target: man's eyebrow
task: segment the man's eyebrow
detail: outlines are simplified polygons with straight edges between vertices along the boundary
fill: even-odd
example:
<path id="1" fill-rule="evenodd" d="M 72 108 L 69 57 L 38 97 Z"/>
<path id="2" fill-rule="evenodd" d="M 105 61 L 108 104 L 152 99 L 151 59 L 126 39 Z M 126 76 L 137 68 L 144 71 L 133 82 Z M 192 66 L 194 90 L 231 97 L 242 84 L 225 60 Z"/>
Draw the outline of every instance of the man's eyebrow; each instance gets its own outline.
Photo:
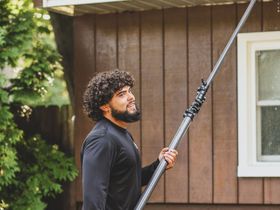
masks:
<path id="1" fill-rule="evenodd" d="M 129 92 L 130 92 L 132 88 L 130 86 L 127 91 L 126 88 L 125 90 L 123 89 L 118 90 L 115 94 L 116 95 L 120 95 L 118 94 L 124 93 L 128 91 Z"/>
<path id="2" fill-rule="evenodd" d="M 116 92 L 116 95 L 118 95 L 122 93 L 126 92 L 126 90 L 120 90 Z"/>

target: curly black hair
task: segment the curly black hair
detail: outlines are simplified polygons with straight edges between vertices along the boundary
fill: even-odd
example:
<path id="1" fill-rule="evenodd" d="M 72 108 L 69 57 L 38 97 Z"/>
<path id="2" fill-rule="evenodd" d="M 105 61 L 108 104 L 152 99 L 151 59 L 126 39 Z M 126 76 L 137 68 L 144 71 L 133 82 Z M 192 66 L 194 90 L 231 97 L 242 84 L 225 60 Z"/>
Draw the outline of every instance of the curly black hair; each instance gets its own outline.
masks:
<path id="1" fill-rule="evenodd" d="M 111 99 L 116 91 L 120 90 L 125 86 L 133 87 L 134 83 L 134 79 L 128 72 L 117 70 L 112 71 L 104 72 L 99 73 L 92 78 L 89 83 L 84 93 L 83 98 L 83 108 L 88 117 L 95 121 L 97 121 L 103 118 L 103 113 L 99 106 L 107 104 Z"/>

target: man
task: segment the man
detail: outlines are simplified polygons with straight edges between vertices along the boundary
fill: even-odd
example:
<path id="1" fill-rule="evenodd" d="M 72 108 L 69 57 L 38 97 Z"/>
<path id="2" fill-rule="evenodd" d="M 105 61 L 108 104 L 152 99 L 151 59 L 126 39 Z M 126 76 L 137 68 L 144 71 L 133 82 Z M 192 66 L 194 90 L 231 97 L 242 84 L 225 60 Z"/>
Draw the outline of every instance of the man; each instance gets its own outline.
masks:
<path id="1" fill-rule="evenodd" d="M 168 164 L 167 169 L 173 167 L 178 153 L 176 150 L 168 150 L 168 148 L 162 149 L 157 160 L 147 167 L 141 168 L 141 162 L 138 149 L 131 135 L 127 130 L 128 123 L 134 122 L 140 120 L 140 112 L 135 102 L 135 98 L 131 91 L 134 84 L 134 80 L 130 74 L 123 71 L 116 70 L 109 72 L 105 72 L 98 74 L 91 79 L 84 94 L 83 105 L 85 113 L 93 120 L 96 121 L 96 125 L 88 135 L 83 144 L 81 153 L 82 167 L 83 191 L 83 210 L 130 210 L 134 208 L 141 194 L 141 186 L 146 185 L 150 179 L 161 159 L 164 157 Z"/>

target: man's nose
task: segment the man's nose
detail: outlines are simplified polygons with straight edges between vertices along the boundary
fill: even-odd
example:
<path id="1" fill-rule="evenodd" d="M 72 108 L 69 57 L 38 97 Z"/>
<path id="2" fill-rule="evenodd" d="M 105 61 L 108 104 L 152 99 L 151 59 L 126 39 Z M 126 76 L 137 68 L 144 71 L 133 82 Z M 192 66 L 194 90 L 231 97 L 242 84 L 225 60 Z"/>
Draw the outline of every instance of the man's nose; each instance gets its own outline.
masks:
<path id="1" fill-rule="evenodd" d="M 131 100 L 135 100 L 135 97 L 133 93 L 131 92 L 129 93 L 128 94 L 128 100 L 130 101 Z"/>

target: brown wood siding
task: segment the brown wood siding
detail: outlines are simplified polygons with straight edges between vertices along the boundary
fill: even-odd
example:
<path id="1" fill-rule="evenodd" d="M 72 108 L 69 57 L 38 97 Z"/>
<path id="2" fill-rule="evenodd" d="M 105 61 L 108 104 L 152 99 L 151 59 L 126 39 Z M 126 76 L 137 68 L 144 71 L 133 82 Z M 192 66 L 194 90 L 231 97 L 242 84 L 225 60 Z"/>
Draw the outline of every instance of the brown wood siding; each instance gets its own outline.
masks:
<path id="1" fill-rule="evenodd" d="M 158 154 L 154 151 L 159 151 L 164 145 L 164 112 L 163 108 L 164 106 L 163 102 L 164 98 L 163 93 L 164 93 L 163 62 L 163 20 L 162 11 L 149 11 L 141 13 L 141 87 L 141 98 L 142 120 L 142 128 L 141 132 L 142 142 L 141 148 L 143 165 L 146 165 L 156 160 Z M 164 176 L 162 176 L 150 200 L 152 202 L 164 202 Z"/>
<path id="2" fill-rule="evenodd" d="M 168 146 L 182 120 L 183 113 L 189 104 L 193 101 L 201 78 L 207 79 L 212 68 L 226 44 L 247 5 L 233 5 L 185 8 L 103 15 L 88 15 L 74 18 L 74 60 L 75 112 L 76 116 L 75 125 L 75 150 L 76 162 L 80 166 L 80 147 L 85 136 L 93 125 L 82 112 L 81 104 L 82 94 L 88 81 L 94 73 L 117 68 L 129 71 L 134 75 L 136 82 L 134 93 L 142 111 L 142 121 L 129 126 L 142 155 L 143 166 L 156 159 L 160 150 L 164 145 Z M 221 71 L 217 76 L 207 95 L 207 100 L 198 116 L 191 125 L 189 130 L 178 148 L 180 154 L 175 168 L 167 172 L 161 179 L 150 200 L 151 204 L 157 202 L 194 204 L 280 204 L 280 178 L 237 178 L 238 155 L 237 146 L 237 54 L 236 41 L 223 63 Z M 280 15 L 274 2 L 263 3 L 259 1 L 241 32 L 272 31 L 280 30 Z M 81 180 L 79 176 L 77 183 L 76 197 L 78 202 L 82 200 Z"/>
<path id="3" fill-rule="evenodd" d="M 236 174 L 237 158 L 237 137 L 236 94 L 236 45 L 233 45 L 229 51 L 227 56 L 224 61 L 220 71 L 213 84 L 213 154 L 214 158 L 213 162 L 214 178 L 213 189 L 214 187 L 214 203 L 237 203 L 237 178 Z M 213 63 L 216 62 L 234 29 L 236 24 L 236 5 L 231 6 L 218 6 L 213 8 L 212 18 L 212 43 Z"/>
<path id="4" fill-rule="evenodd" d="M 95 52 L 96 56 L 95 65 L 95 71 L 98 72 L 106 71 L 111 70 L 117 68 L 118 59 L 117 48 L 117 15 L 113 14 L 108 14 L 110 15 L 102 16 L 96 16 L 95 30 L 96 36 L 95 35 L 96 41 L 95 39 L 96 47 Z"/>
<path id="5" fill-rule="evenodd" d="M 199 114 L 190 127 L 189 134 L 189 186 L 189 198 L 190 198 L 189 202 L 194 203 L 212 203 L 213 197 L 212 186 L 213 188 L 213 169 L 212 146 L 213 142 L 212 137 L 212 91 L 210 87 L 207 97 L 207 101 Z M 189 104 L 192 102 L 196 94 L 195 90 L 201 83 L 202 77 L 206 80 L 212 68 L 211 53 L 211 7 L 196 7 L 198 8 L 189 9 L 188 20 L 188 73 Z M 206 38 L 205 34 L 210 34 Z"/>
<path id="6" fill-rule="evenodd" d="M 186 10 L 178 9 L 172 9 L 164 11 L 164 29 L 163 33 L 164 37 L 164 62 L 163 66 L 164 72 L 164 93 L 165 129 L 165 145 L 167 145 L 173 137 L 182 119 L 182 112 L 178 112 L 178 110 L 184 110 L 187 103 L 187 94 L 186 90 L 187 86 L 187 31 L 186 33 L 187 26 L 187 14 Z M 165 188 L 165 202 L 184 202 L 188 201 L 188 182 L 185 181 L 188 173 L 188 153 L 187 155 L 188 147 L 187 138 L 185 137 L 178 149 L 180 156 L 173 171 L 172 169 L 166 173 Z M 177 40 L 173 38 L 177 36 Z"/>

